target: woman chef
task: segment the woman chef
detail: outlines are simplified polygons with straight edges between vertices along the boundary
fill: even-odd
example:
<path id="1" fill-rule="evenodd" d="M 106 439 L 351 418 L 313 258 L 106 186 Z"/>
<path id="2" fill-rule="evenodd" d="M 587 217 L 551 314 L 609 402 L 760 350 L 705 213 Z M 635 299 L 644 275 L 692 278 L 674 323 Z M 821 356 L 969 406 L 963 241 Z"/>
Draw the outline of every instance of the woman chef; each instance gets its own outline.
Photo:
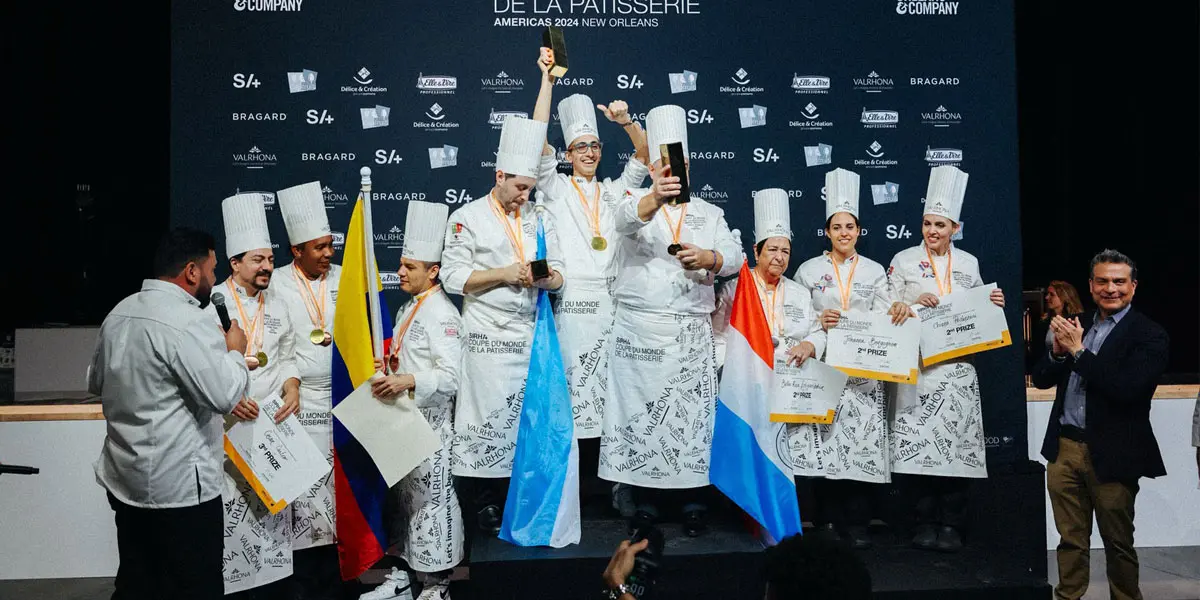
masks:
<path id="1" fill-rule="evenodd" d="M 911 543 L 918 548 L 953 552 L 962 549 L 961 527 L 965 518 L 969 478 L 987 477 L 980 394 L 976 370 L 966 359 L 956 359 L 921 369 L 917 385 L 898 384 L 892 423 L 892 472 L 918 475 L 918 529 Z M 889 294 L 894 303 L 888 312 L 900 320 L 913 315 L 909 305 L 938 306 L 940 296 L 983 285 L 976 257 L 953 246 L 951 238 L 957 231 L 968 175 L 952 165 L 932 168 L 926 195 L 922 227 L 923 243 L 895 254 L 889 269 Z M 994 289 L 989 298 L 998 306 L 1005 306 L 1002 290 Z"/>

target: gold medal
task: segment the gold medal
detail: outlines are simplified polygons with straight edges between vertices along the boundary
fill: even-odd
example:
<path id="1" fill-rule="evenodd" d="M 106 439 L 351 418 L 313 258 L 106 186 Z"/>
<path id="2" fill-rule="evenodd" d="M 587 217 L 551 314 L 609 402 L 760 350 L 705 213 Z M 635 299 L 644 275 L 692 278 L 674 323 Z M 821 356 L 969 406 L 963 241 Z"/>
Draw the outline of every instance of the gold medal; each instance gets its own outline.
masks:
<path id="1" fill-rule="evenodd" d="M 259 366 L 263 367 L 267 366 L 268 362 L 268 358 L 265 352 L 261 351 L 256 354 L 256 358 Z"/>
<path id="2" fill-rule="evenodd" d="M 258 359 L 254 356 L 245 356 L 245 362 L 249 370 L 254 370 L 259 367 L 259 363 Z"/>
<path id="3" fill-rule="evenodd" d="M 602 236 L 597 235 L 592 238 L 591 243 L 592 248 L 597 251 L 604 251 L 607 247 L 607 243 L 606 239 Z"/>
<path id="4" fill-rule="evenodd" d="M 324 330 L 319 328 L 314 328 L 310 333 L 309 339 L 312 344 L 316 345 L 320 345 L 324 343 L 327 334 Z"/>

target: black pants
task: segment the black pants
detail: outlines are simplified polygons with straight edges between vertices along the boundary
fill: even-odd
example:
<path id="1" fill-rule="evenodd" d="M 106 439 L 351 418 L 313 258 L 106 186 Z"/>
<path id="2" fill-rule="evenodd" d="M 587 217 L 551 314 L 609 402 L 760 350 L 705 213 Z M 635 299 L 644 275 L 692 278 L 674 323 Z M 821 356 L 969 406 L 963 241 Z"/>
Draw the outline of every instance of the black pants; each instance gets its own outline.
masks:
<path id="1" fill-rule="evenodd" d="M 167 598 L 174 600 L 220 600 L 224 595 L 222 568 L 223 536 L 223 514 L 220 498 L 187 507 L 154 509 L 136 507 L 125 504 L 108 493 L 109 504 L 114 509 L 120 563 L 111 600 L 156 600 Z"/>
<path id="2" fill-rule="evenodd" d="M 337 546 L 332 544 L 295 551 L 293 555 L 293 575 L 281 581 L 285 589 L 284 593 L 287 600 L 340 600 L 343 596 L 343 585 L 340 572 Z"/>
<path id="3" fill-rule="evenodd" d="M 961 529 L 965 523 L 969 488 L 971 480 L 967 478 L 913 475 L 909 477 L 917 497 L 916 511 L 917 523 L 921 525 L 943 525 Z"/>
<path id="4" fill-rule="evenodd" d="M 834 480 L 814 477 L 811 481 L 813 492 L 813 525 L 823 525 L 831 523 L 840 528 L 850 526 L 868 526 L 870 519 L 873 484 L 852 480 Z"/>
<path id="5" fill-rule="evenodd" d="M 707 512 L 707 487 L 683 489 L 661 489 L 633 486 L 633 496 L 638 510 L 649 513 L 660 520 L 668 515 L 662 511 L 678 510 L 681 514 L 694 511 Z"/>

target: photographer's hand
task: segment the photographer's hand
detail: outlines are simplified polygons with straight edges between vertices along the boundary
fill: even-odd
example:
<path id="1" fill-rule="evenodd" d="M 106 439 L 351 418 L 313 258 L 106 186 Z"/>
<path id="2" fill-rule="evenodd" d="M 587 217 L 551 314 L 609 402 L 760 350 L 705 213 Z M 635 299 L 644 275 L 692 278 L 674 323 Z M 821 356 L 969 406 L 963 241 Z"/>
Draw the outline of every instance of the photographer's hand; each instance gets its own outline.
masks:
<path id="1" fill-rule="evenodd" d="M 604 571 L 603 578 L 605 585 L 611 590 L 615 590 L 624 585 L 634 566 L 636 554 L 646 549 L 650 541 L 644 539 L 635 544 L 631 544 L 629 540 L 623 540 L 612 557 L 608 566 Z M 625 593 L 621 596 L 619 600 L 636 600 L 632 594 Z"/>

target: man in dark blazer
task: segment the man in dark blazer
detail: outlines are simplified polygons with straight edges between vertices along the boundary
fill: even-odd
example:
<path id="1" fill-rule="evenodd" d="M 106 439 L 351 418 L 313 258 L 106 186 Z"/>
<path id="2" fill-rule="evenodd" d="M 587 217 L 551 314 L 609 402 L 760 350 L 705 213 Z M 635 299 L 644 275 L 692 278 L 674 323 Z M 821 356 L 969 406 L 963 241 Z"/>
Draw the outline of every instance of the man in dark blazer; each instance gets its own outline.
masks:
<path id="1" fill-rule="evenodd" d="M 1057 551 L 1059 582 L 1055 589 L 1055 598 L 1075 600 L 1085 595 L 1089 580 L 1089 553 L 1093 514 L 1096 518 L 1105 549 L 1108 577 L 1112 598 L 1140 600 L 1138 559 L 1134 546 L 1134 508 L 1139 478 L 1163 476 L 1166 472 L 1149 418 L 1153 394 L 1167 363 L 1169 339 L 1165 329 L 1130 306 L 1137 286 L 1137 268 L 1130 258 L 1114 250 L 1105 250 L 1092 258 L 1089 284 L 1097 312 L 1070 320 L 1057 315 L 1050 324 L 1054 337 L 1052 350 L 1041 358 L 1032 375 L 1034 385 L 1043 389 L 1058 385 L 1042 452 L 1047 461 L 1047 484 L 1056 526 L 1061 538 Z"/>

